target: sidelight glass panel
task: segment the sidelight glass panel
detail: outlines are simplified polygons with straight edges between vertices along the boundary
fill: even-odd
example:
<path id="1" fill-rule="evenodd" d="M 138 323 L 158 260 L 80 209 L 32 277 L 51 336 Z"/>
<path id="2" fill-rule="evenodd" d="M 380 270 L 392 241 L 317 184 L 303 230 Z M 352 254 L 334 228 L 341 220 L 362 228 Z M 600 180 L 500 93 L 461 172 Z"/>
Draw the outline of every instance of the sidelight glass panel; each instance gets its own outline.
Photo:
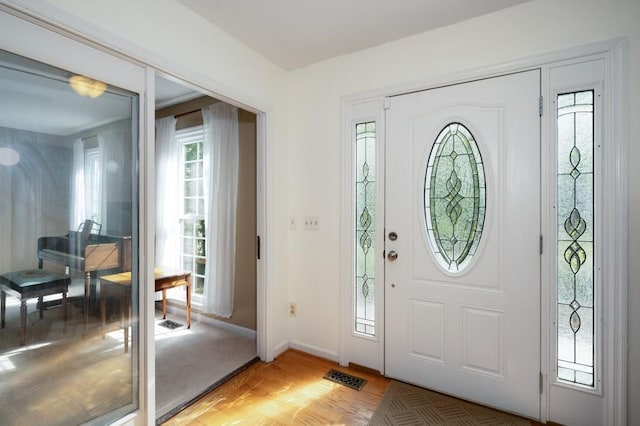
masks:
<path id="1" fill-rule="evenodd" d="M 594 184 L 594 92 L 590 90 L 557 95 L 557 250 L 557 375 L 558 380 L 594 388 L 595 344 L 594 315 Z"/>
<path id="2" fill-rule="evenodd" d="M 356 212 L 355 223 L 356 234 L 355 255 L 356 260 L 355 293 L 355 332 L 375 336 L 375 243 L 376 183 L 375 178 L 376 122 L 357 123 L 355 130 L 355 146 L 356 150 L 355 175 Z"/>
<path id="3" fill-rule="evenodd" d="M 101 82 L 0 50 L 0 245 L 1 322 L 0 335 L 0 424 L 9 425 L 107 424 L 137 409 L 139 380 L 138 373 L 138 271 L 131 271 L 132 258 L 137 258 L 137 157 L 138 95 Z M 128 282 L 114 280 L 113 275 L 129 272 Z M 132 330 L 125 342 L 124 325 Z"/>
<path id="4" fill-rule="evenodd" d="M 462 123 L 450 123 L 438 134 L 431 151 L 426 170 L 424 190 L 424 214 L 427 233 L 431 247 L 439 264 L 448 272 L 460 272 L 466 267 L 475 254 L 479 244 L 483 229 L 486 211 L 486 193 L 484 169 L 481 156 L 474 138 L 470 131 Z"/>

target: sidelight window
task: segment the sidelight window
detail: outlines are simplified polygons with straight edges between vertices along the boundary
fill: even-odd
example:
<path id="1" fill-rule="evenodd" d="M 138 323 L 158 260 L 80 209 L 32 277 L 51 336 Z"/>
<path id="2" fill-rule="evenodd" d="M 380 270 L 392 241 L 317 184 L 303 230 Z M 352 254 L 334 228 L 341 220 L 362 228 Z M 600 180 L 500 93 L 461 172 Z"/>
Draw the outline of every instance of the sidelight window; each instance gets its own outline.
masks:
<path id="1" fill-rule="evenodd" d="M 355 288 L 355 331 L 367 335 L 375 336 L 375 227 L 376 205 L 376 166 L 375 162 L 376 154 L 376 122 L 371 121 L 356 124 L 355 129 L 356 167 L 355 185 L 356 201 L 356 210 L 355 224 L 356 236 L 355 257 L 356 261 Z"/>
<path id="2" fill-rule="evenodd" d="M 594 228 L 594 90 L 588 90 L 557 95 L 557 102 L 557 308 L 557 380 L 594 388 L 595 346 L 595 311 L 594 248 L 595 241 Z"/>

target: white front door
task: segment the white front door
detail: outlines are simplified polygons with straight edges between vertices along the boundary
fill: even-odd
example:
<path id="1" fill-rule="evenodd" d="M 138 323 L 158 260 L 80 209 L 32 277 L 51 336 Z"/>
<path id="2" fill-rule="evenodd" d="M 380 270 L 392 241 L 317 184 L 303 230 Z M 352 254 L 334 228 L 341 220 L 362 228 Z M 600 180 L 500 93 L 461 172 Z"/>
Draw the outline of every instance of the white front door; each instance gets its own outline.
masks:
<path id="1" fill-rule="evenodd" d="M 385 250 L 387 257 L 385 273 L 385 372 L 388 376 L 448 394 L 533 418 L 540 418 L 540 120 L 538 106 L 540 91 L 540 71 L 534 70 L 408 94 L 391 98 L 386 117 Z"/>

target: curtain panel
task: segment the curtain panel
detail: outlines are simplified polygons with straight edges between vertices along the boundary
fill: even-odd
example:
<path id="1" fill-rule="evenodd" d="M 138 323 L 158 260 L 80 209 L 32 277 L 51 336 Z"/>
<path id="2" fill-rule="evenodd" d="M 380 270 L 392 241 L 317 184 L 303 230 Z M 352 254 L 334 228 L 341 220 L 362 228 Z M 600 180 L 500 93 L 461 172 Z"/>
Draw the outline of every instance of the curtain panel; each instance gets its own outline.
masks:
<path id="1" fill-rule="evenodd" d="M 173 269 L 178 268 L 179 249 L 179 172 L 180 168 L 179 161 L 180 152 L 175 137 L 176 118 L 172 116 L 156 120 L 156 209 L 155 213 L 156 219 L 156 265 L 164 268 Z"/>
<path id="2" fill-rule="evenodd" d="M 233 314 L 234 292 L 236 235 L 236 220 L 239 158 L 238 117 L 237 108 L 221 102 L 202 109 L 204 128 L 204 179 L 206 250 L 207 261 L 205 271 L 205 279 L 203 303 L 203 311 L 227 318 Z"/>
<path id="3" fill-rule="evenodd" d="M 86 213 L 87 209 L 86 204 L 85 171 L 85 149 L 83 140 L 79 138 L 73 142 L 73 158 L 71 182 L 71 211 L 69 229 L 76 230 L 79 224 L 83 222 L 87 218 Z"/>

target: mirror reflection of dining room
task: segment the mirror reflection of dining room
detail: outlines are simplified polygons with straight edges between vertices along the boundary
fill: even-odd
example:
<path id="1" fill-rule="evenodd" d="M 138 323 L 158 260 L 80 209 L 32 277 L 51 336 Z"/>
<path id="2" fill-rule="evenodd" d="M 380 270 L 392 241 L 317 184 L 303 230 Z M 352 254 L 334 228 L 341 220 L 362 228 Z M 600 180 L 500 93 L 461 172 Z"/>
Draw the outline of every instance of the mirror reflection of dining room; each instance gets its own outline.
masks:
<path id="1" fill-rule="evenodd" d="M 137 405 L 138 308 L 137 243 L 137 195 L 138 95 L 100 81 L 18 56 L 0 50 L 0 195 L 4 201 L 0 206 L 0 283 L 1 287 L 0 372 L 0 416 L 2 424 L 77 424 L 99 419 L 104 421 Z M 123 327 L 124 312 L 133 332 L 129 337 L 130 350 L 125 352 L 122 332 L 108 337 L 103 333 L 100 311 L 101 276 L 125 272 L 134 276 L 127 293 L 104 299 L 102 318 Z"/>
<path id="2" fill-rule="evenodd" d="M 95 421 L 106 423 L 138 407 L 142 313 L 146 309 L 141 290 L 139 249 L 140 241 L 139 203 L 140 183 L 139 94 L 90 78 L 0 50 L 0 197 L 11 202 L 0 203 L 0 279 L 2 308 L 0 338 L 0 420 L 9 424 L 77 424 Z M 154 278 L 145 283 L 156 296 L 155 314 L 156 408 L 157 419 L 166 418 L 249 363 L 256 361 L 256 261 L 257 251 L 256 114 L 207 96 L 168 78 L 156 78 L 156 150 Z"/>

